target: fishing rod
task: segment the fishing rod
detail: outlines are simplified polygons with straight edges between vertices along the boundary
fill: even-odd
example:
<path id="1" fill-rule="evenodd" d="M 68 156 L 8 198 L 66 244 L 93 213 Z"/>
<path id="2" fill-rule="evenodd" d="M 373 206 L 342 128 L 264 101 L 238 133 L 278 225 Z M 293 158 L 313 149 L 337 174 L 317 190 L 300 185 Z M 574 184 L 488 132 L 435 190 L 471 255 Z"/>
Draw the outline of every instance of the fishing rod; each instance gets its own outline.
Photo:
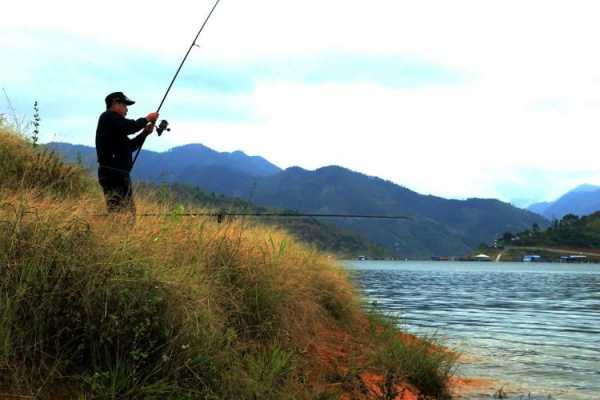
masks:
<path id="1" fill-rule="evenodd" d="M 216 0 L 216 1 L 208 15 L 200 28 L 182 60 L 171 81 L 160 103 L 156 112 L 159 113 L 171 89 L 181 70 L 191 51 L 193 47 L 198 47 L 197 41 L 201 33 L 204 29 L 206 25 L 220 1 L 221 0 Z M 156 128 L 158 136 L 161 136 L 164 131 L 170 131 L 167 120 L 162 120 Z M 140 153 L 145 140 L 145 137 L 144 140 L 137 151 L 132 163 L 131 168 L 132 169 Z"/>
<path id="2" fill-rule="evenodd" d="M 256 217 L 279 218 L 333 218 L 356 219 L 372 219 L 395 220 L 413 220 L 413 218 L 409 216 L 402 216 L 398 215 L 394 216 L 386 215 L 343 214 L 310 214 L 286 212 L 285 213 L 265 212 L 224 212 L 214 212 L 162 213 L 146 213 L 138 214 L 135 216 L 144 217 L 202 217 L 216 217 L 218 222 L 221 223 L 225 217 Z M 104 214 L 101 216 L 109 216 Z"/>

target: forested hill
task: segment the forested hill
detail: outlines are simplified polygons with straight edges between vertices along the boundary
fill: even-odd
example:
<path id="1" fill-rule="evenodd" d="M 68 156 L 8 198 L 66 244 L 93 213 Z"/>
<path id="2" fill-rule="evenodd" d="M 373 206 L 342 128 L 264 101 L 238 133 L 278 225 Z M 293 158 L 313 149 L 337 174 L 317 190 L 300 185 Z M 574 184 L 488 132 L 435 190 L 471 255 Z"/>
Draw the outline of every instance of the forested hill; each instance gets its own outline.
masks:
<path id="1" fill-rule="evenodd" d="M 590 215 L 581 217 L 573 214 L 569 214 L 565 216 L 560 220 L 555 220 L 549 228 L 545 229 L 540 229 L 537 227 L 523 231 L 511 234 L 507 232 L 505 235 L 505 244 L 521 246 L 532 246 L 554 248 L 585 249 L 600 249 L 600 211 Z"/>
<path id="2" fill-rule="evenodd" d="M 199 187 L 208 192 L 243 198 L 261 206 L 297 210 L 301 212 L 400 215 L 412 216 L 412 221 L 356 220 L 355 219 L 328 221 L 358 234 L 384 247 L 398 257 L 424 258 L 434 255 L 465 255 L 484 242 L 490 242 L 506 231 L 516 232 L 529 228 L 535 223 L 544 228 L 548 223 L 543 217 L 493 199 L 450 200 L 434 196 L 420 194 L 391 182 L 335 166 L 325 167 L 311 172 L 297 167 L 282 171 L 260 157 L 254 158 L 254 164 L 246 158 L 243 164 L 228 161 L 231 153 L 208 152 L 203 145 L 184 146 L 192 154 L 175 158 L 172 165 L 168 158 L 171 152 L 161 153 L 142 152 L 134 173 L 134 178 L 156 183 L 183 183 Z M 85 164 L 95 168 L 95 150 L 90 147 L 61 145 L 51 144 L 51 148 L 64 153 L 71 160 L 79 159 Z M 194 146 L 202 151 L 194 153 Z"/>
<path id="3" fill-rule="evenodd" d="M 390 215 L 407 215 L 413 217 L 414 221 L 364 221 L 358 220 L 336 221 L 341 226 L 358 231 L 365 236 L 393 250 L 399 255 L 418 257 L 436 254 L 451 255 L 461 255 L 476 247 L 482 242 L 488 242 L 499 236 L 505 227 L 513 227 L 512 231 L 530 228 L 535 223 L 544 227 L 548 223 L 540 216 L 493 199 L 450 200 L 434 196 L 423 195 L 388 181 L 351 171 L 342 167 L 331 166 L 308 172 L 300 168 L 291 168 L 273 176 L 260 180 L 254 189 L 254 200 L 259 204 L 267 204 L 277 207 L 285 207 L 310 212 L 329 212 Z"/>

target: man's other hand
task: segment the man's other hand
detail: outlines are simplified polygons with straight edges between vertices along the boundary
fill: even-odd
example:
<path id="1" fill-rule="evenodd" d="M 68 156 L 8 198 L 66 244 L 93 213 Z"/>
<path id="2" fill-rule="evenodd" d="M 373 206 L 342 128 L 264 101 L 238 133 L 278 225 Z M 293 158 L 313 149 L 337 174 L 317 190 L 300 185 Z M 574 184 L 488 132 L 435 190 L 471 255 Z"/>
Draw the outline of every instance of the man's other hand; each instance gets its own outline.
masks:
<path id="1" fill-rule="evenodd" d="M 146 125 L 143 130 L 143 134 L 148 135 L 152 134 L 152 133 L 154 129 L 155 125 L 151 123 L 151 124 Z"/>
<path id="2" fill-rule="evenodd" d="M 149 122 L 156 122 L 159 117 L 159 113 L 157 112 L 151 112 L 153 113 L 149 113 L 146 118 Z"/>

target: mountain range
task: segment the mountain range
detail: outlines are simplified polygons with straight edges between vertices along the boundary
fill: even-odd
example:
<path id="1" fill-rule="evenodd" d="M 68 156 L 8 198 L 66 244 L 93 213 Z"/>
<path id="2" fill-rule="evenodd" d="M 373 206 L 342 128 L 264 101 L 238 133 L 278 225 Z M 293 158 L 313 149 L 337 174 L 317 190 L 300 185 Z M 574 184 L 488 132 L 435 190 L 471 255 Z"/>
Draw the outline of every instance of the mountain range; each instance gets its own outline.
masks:
<path id="1" fill-rule="evenodd" d="M 547 227 L 548 221 L 536 214 L 494 199 L 451 200 L 429 195 L 423 195 L 389 181 L 336 166 L 327 166 L 310 172 L 297 166 L 283 170 L 261 157 L 248 156 L 242 152 L 220 153 L 201 145 L 195 144 L 175 148 L 163 153 L 142 151 L 133 173 L 134 179 L 156 183 L 182 183 L 199 187 L 206 191 L 249 200 L 258 205 L 293 210 L 308 213 L 336 213 L 380 215 L 407 215 L 410 220 L 326 219 L 322 221 L 356 233 L 382 246 L 397 256 L 419 258 L 435 255 L 461 255 L 470 252 L 484 242 L 490 242 L 507 231 L 521 231 L 535 224 Z M 71 162 L 76 160 L 95 169 L 95 148 L 61 143 L 49 143 L 48 148 L 64 154 Z"/>
<path id="2" fill-rule="evenodd" d="M 592 214 L 600 210 L 600 186 L 585 184 L 577 187 L 566 193 L 553 202 L 543 202 L 530 205 L 527 209 L 531 211 L 539 214 L 550 220 L 556 219 L 560 219 L 568 214 L 573 214 L 579 216 L 583 216 Z"/>

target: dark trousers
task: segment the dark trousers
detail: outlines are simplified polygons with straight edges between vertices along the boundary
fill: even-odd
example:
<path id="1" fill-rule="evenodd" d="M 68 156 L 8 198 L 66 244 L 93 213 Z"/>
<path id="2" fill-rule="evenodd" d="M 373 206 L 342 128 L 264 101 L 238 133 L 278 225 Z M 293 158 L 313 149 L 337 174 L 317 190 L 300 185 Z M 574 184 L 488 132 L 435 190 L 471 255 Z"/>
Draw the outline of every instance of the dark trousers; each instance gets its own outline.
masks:
<path id="1" fill-rule="evenodd" d="M 133 199 L 132 183 L 128 172 L 107 167 L 99 167 L 98 174 L 99 182 L 103 190 L 105 196 L 108 212 L 129 212 L 135 215 L 135 205 Z"/>

